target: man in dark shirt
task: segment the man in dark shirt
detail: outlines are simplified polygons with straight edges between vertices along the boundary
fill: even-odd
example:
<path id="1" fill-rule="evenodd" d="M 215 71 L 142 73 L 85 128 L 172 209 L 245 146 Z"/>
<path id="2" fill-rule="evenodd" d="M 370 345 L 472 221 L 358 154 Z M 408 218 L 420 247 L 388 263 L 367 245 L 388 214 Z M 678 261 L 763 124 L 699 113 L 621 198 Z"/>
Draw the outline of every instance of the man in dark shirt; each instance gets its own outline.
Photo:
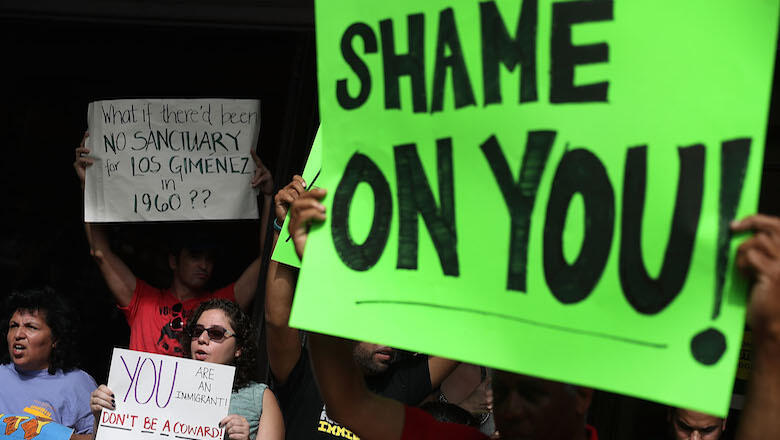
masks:
<path id="1" fill-rule="evenodd" d="M 329 415 L 315 381 L 308 352 L 304 348 L 304 338 L 298 330 L 289 327 L 288 323 L 297 276 L 297 269 L 271 260 L 268 272 L 265 304 L 268 355 L 271 372 L 271 384 L 279 400 L 285 422 L 287 439 L 332 439 L 339 438 L 358 439 L 350 429 L 335 422 Z M 420 355 L 394 362 L 396 351 L 389 347 L 362 342 L 354 345 L 350 352 L 350 358 L 355 360 L 371 390 L 383 396 L 411 405 L 417 405 L 450 374 L 456 365 L 455 361 Z M 288 206 L 305 191 L 305 183 L 300 176 L 294 176 L 293 181 L 279 191 L 274 198 L 275 211 L 274 246 L 279 237 L 280 226 L 286 217 Z"/>

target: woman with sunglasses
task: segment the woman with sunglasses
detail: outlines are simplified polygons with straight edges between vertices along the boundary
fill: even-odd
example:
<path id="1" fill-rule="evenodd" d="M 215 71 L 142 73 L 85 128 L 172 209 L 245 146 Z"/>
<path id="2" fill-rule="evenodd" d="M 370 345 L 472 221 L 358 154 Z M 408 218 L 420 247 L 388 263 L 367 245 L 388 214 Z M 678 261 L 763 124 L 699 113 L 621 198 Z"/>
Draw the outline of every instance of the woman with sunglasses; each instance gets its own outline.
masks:
<path id="1" fill-rule="evenodd" d="M 219 424 L 225 428 L 226 438 L 233 440 L 282 440 L 284 436 L 284 425 L 281 412 L 275 396 L 267 386 L 254 380 L 257 371 L 256 358 L 258 349 L 255 331 L 250 318 L 234 303 L 223 299 L 213 299 L 201 304 L 189 319 L 181 335 L 181 342 L 185 357 L 207 362 L 231 365 L 236 367 L 228 415 Z M 112 393 L 106 385 L 102 385 L 92 393 L 91 406 L 97 424 L 102 409 L 114 410 Z"/>

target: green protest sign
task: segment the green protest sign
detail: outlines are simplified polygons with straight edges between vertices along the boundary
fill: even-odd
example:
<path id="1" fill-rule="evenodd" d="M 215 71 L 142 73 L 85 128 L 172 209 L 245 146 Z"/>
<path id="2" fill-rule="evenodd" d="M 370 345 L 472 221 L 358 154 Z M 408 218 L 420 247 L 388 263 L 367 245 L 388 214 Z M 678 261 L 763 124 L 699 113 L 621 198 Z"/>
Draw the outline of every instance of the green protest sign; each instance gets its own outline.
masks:
<path id="1" fill-rule="evenodd" d="M 290 266 L 299 267 L 301 262 L 296 253 L 288 229 L 289 212 L 285 219 L 276 245 L 271 258 L 274 260 Z M 307 186 L 307 189 L 312 187 L 318 181 L 321 168 L 322 155 L 320 130 L 318 130 L 309 153 L 302 176 Z"/>
<path id="2" fill-rule="evenodd" d="M 324 170 L 318 185 L 326 188 L 328 221 L 312 230 L 291 316 L 292 326 L 385 344 L 571 383 L 581 384 L 717 414 L 725 414 L 736 368 L 744 319 L 745 286 L 736 275 L 731 258 L 739 241 L 729 235 L 729 220 L 754 212 L 757 205 L 778 23 L 778 1 L 630 0 L 604 1 L 418 1 L 380 2 L 319 0 L 316 4 L 317 44 Z"/>

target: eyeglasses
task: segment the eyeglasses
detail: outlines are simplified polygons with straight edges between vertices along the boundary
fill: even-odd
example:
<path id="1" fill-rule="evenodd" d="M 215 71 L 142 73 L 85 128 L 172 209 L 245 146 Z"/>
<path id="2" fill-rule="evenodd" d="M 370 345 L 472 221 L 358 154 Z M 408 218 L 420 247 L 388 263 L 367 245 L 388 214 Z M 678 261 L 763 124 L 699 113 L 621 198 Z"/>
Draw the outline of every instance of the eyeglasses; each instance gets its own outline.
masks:
<path id="1" fill-rule="evenodd" d="M 231 337 L 235 335 L 235 333 L 220 326 L 214 326 L 207 328 L 199 324 L 194 326 L 192 336 L 193 340 L 197 339 L 201 336 L 204 331 L 206 331 L 210 341 L 215 342 L 221 342 L 225 339 Z"/>

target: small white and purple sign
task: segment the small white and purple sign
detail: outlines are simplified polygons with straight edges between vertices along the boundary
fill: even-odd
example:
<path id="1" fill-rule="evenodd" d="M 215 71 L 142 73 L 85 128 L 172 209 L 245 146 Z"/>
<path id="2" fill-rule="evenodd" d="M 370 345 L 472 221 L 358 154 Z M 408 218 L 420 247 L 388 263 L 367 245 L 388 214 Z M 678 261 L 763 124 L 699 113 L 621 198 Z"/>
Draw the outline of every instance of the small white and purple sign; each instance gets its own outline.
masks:
<path id="1" fill-rule="evenodd" d="M 96 440 L 111 439 L 166 439 L 201 440 L 220 439 L 224 437 L 224 428 L 219 428 L 219 422 L 227 416 L 235 370 L 233 366 L 209 363 L 181 358 L 115 348 L 113 354 L 108 381 L 108 386 L 115 395 L 116 410 L 102 410 Z"/>

